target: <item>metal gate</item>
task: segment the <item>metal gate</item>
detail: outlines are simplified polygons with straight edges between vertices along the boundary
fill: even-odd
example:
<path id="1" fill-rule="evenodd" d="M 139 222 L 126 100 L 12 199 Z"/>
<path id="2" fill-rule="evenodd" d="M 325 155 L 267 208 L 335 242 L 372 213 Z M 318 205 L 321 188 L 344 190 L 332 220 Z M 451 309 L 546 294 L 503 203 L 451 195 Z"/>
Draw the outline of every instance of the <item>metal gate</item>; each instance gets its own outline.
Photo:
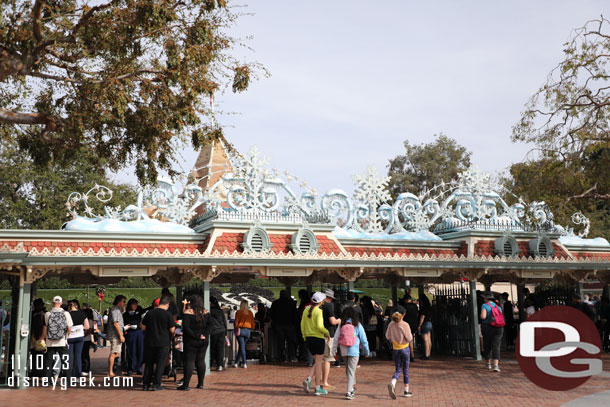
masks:
<path id="1" fill-rule="evenodd" d="M 571 297 L 577 290 L 578 287 L 576 283 L 559 282 L 551 281 L 550 282 L 539 284 L 536 288 L 534 295 L 537 303 L 534 305 L 538 308 L 542 308 L 546 306 L 557 305 L 570 305 Z"/>
<path id="2" fill-rule="evenodd" d="M 470 312 L 471 302 L 469 285 L 457 283 L 456 284 L 436 285 L 435 292 L 432 303 L 432 312 L 431 314 L 433 326 L 432 335 L 432 347 L 434 353 L 458 356 L 471 356 L 473 343 L 473 332 L 470 322 Z"/>
<path id="3" fill-rule="evenodd" d="M 11 323 L 9 322 L 10 318 L 12 301 L 10 297 L 0 297 L 0 376 L 0 386 L 6 386 L 9 375 L 11 372 L 11 361 L 10 342 L 11 338 L 10 331 Z"/>

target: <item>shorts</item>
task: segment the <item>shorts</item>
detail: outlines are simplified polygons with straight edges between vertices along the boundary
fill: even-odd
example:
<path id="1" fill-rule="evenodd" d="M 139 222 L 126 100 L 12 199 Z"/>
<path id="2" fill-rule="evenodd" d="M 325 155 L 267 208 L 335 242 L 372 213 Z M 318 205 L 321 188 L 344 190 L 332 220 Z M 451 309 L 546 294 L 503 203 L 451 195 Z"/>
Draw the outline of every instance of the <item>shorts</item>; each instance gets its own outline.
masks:
<path id="1" fill-rule="evenodd" d="M 323 361 L 331 363 L 331 362 L 335 362 L 335 357 L 332 353 L 333 342 L 333 338 L 332 337 L 327 340 L 325 340 L 325 344 L 323 356 Z"/>
<path id="2" fill-rule="evenodd" d="M 427 334 L 431 332 L 432 330 L 432 323 L 429 321 L 425 322 L 424 322 L 421 327 L 421 334 Z"/>
<path id="3" fill-rule="evenodd" d="M 111 338 L 110 340 L 109 338 L 110 346 L 110 352 L 113 353 L 121 353 L 122 344 L 119 338 Z"/>
<path id="4" fill-rule="evenodd" d="M 321 338 L 313 337 L 306 337 L 306 343 L 307 347 L 312 355 L 323 355 L 325 352 L 325 340 Z"/>

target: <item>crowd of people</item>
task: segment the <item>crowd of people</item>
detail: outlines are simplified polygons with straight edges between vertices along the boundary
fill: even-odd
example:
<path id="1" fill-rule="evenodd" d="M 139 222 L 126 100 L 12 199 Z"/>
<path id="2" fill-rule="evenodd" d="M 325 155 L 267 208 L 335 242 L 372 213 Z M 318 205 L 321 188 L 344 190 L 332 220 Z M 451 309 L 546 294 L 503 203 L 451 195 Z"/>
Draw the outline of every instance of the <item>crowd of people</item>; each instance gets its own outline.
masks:
<path id="1" fill-rule="evenodd" d="M 303 383 L 304 391 L 322 396 L 335 388 L 329 381 L 331 366 L 344 364 L 347 378 L 346 399 L 355 399 L 356 372 L 362 357 L 386 356 L 394 360 L 395 370 L 387 386 L 390 398 L 397 398 L 397 384 L 402 376 L 404 386 L 403 397 L 413 396 L 409 386 L 409 365 L 415 361 L 415 349 L 419 347 L 423 361 L 429 359 L 431 351 L 432 307 L 427 295 L 414 299 L 408 290 L 395 306 L 390 300 L 385 309 L 369 296 L 360 297 L 354 292 L 348 292 L 342 302 L 337 301 L 334 291 L 329 289 L 311 294 L 305 290 L 299 290 L 297 303 L 285 289 L 269 307 L 261 303 L 253 305 L 245 300 L 232 309 L 221 305 L 215 297 L 210 298 L 210 309 L 204 309 L 202 297 L 195 295 L 185 298 L 179 309 L 170 291 L 165 288 L 149 307 L 143 308 L 136 299 L 117 294 L 110 309 L 103 316 L 86 303 L 81 305 L 77 299 L 67 301 L 59 296 L 53 297 L 51 310 L 47 311 L 43 299 L 36 299 L 33 304 L 30 350 L 34 360 L 45 362 L 32 364 L 30 375 L 51 378 L 57 376 L 78 377 L 91 375 L 90 353 L 105 345 L 109 347 L 107 376 L 142 374 L 143 390 L 163 390 L 162 377 L 168 374 L 172 360 L 182 365 L 184 373 L 177 390 L 190 390 L 190 381 L 196 369 L 198 389 L 203 388 L 206 369 L 206 351 L 210 347 L 210 363 L 218 372 L 226 369 L 225 347 L 229 345 L 228 326 L 233 323 L 236 350 L 233 367 L 247 368 L 247 344 L 254 331 L 268 325 L 273 333 L 272 352 L 277 362 L 307 361 L 308 372 Z M 526 288 L 523 292 L 523 308 L 516 310 L 507 293 L 497 296 L 490 292 L 477 292 L 482 354 L 488 369 L 498 373 L 502 337 L 510 347 L 518 329 L 518 319 L 525 320 L 542 306 L 537 297 Z M 573 294 L 571 304 L 607 330 L 610 311 L 607 301 Z"/>

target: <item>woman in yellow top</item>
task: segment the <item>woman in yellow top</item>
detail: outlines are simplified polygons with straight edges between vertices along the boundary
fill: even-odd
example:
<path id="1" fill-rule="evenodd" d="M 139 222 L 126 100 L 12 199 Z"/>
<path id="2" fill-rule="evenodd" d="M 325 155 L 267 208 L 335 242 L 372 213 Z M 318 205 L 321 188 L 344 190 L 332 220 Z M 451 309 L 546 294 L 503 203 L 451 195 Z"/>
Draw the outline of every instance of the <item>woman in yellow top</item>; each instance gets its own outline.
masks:
<path id="1" fill-rule="evenodd" d="M 311 386 L 311 379 L 312 373 L 315 373 L 315 395 L 324 395 L 328 393 L 322 386 L 322 378 L 323 358 L 326 341 L 330 338 L 328 330 L 324 327 L 323 314 L 321 306 L 327 295 L 320 292 L 315 292 L 312 297 L 312 304 L 307 306 L 304 310 L 301 321 L 301 331 L 304 339 L 309 350 L 314 357 L 314 365 L 311 370 L 309 376 L 303 383 L 305 391 L 309 393 Z"/>
<path id="2" fill-rule="evenodd" d="M 246 348 L 246 342 L 250 339 L 251 331 L 255 326 L 254 317 L 253 313 L 249 309 L 248 303 L 246 300 L 242 300 L 240 304 L 240 309 L 236 312 L 234 324 L 235 331 L 235 335 L 238 341 L 239 347 L 237 355 L 233 365 L 233 367 L 237 367 L 240 362 L 240 356 L 242 360 L 242 367 L 247 369 Z"/>

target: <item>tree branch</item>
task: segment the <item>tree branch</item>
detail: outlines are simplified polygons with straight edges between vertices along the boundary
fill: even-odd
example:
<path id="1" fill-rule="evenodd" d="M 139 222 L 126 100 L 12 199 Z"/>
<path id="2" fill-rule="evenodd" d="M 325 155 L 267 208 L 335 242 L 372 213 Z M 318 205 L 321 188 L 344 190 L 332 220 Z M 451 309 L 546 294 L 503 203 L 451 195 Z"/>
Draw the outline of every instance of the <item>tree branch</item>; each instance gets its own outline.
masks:
<path id="1" fill-rule="evenodd" d="M 4 108 L 0 108 L 0 121 L 9 124 L 20 124 L 31 125 L 38 124 L 45 125 L 48 130 L 54 130 L 56 126 L 55 120 L 52 116 L 42 113 L 29 113 L 15 112 Z"/>

